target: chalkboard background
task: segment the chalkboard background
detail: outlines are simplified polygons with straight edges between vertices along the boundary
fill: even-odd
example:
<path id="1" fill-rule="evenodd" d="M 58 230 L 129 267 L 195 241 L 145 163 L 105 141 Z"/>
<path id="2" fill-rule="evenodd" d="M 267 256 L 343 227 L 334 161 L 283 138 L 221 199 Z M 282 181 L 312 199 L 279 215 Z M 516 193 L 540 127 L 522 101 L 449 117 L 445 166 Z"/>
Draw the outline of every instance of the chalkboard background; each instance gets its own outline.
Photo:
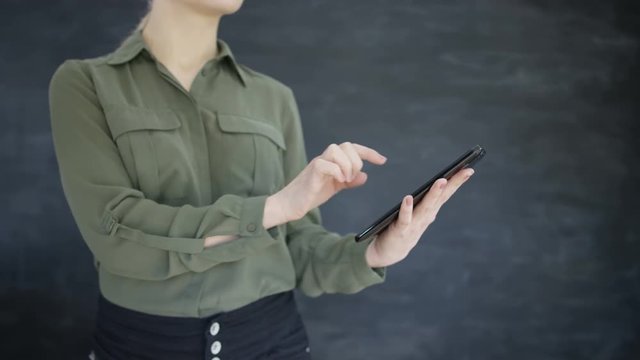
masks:
<path id="1" fill-rule="evenodd" d="M 475 174 L 443 208 L 408 258 L 389 268 L 387 281 L 354 295 L 297 296 L 316 359 L 640 359 L 640 181 L 639 116 L 640 11 L 636 1 L 505 1 L 452 1 L 386 0 L 315 1 L 248 0 L 236 15 L 223 19 L 220 36 L 230 44 L 238 60 L 291 86 L 299 100 L 309 157 L 319 154 L 331 142 L 351 141 L 371 146 L 390 158 L 385 166 L 364 165 L 370 180 L 358 189 L 342 192 L 321 207 L 326 228 L 339 232 L 358 231 L 445 164 L 476 143 L 485 146 L 488 152 Z M 110 52 L 134 26 L 145 9 L 144 1 L 5 1 L 0 4 L 0 112 L 3 128 L 0 134 L 2 176 L 0 180 L 0 357 L 10 359 L 50 359 L 87 358 L 97 285 L 91 255 L 79 235 L 63 197 L 51 141 L 46 89 L 52 72 L 64 59 L 90 57 Z"/>

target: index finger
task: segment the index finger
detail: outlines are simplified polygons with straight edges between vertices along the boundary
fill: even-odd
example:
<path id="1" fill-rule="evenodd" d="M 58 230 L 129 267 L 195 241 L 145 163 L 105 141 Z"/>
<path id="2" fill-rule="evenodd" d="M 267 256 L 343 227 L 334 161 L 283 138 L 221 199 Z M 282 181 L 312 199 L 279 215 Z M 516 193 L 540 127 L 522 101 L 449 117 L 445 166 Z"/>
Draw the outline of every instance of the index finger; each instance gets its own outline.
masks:
<path id="1" fill-rule="evenodd" d="M 369 147 L 356 143 L 352 143 L 357 153 L 361 159 L 368 161 L 375 164 L 383 164 L 388 159 L 375 150 Z"/>

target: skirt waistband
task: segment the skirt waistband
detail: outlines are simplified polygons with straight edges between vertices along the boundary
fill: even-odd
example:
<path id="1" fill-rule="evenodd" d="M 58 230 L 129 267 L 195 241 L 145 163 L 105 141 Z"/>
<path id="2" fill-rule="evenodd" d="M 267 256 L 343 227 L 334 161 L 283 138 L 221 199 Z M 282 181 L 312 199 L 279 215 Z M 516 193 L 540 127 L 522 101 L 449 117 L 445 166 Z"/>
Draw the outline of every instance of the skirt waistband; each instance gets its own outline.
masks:
<path id="1" fill-rule="evenodd" d="M 266 296 L 239 308 L 201 318 L 157 315 L 140 312 L 117 305 L 100 295 L 94 335 L 94 348 L 97 359 L 106 360 L 127 358 L 146 359 L 181 359 L 211 359 L 211 356 L 227 354 L 219 358 L 232 358 L 253 359 L 255 355 L 268 351 L 280 341 L 295 335 L 298 342 L 306 342 L 305 335 L 292 290 Z"/>
<path id="2" fill-rule="evenodd" d="M 168 316 L 145 313 L 126 308 L 113 303 L 100 294 L 98 301 L 98 318 L 102 315 L 108 315 L 109 318 L 122 319 L 128 319 L 134 321 L 144 321 L 150 324 L 171 324 L 178 327 L 192 327 L 202 325 L 207 323 L 214 319 L 223 319 L 235 322 L 244 322 L 254 318 L 259 312 L 261 317 L 269 316 L 271 313 L 276 312 L 285 307 L 288 303 L 293 305 L 294 301 L 293 289 L 288 291 L 282 292 L 266 296 L 244 306 L 233 310 L 217 313 L 203 318 L 193 317 Z"/>

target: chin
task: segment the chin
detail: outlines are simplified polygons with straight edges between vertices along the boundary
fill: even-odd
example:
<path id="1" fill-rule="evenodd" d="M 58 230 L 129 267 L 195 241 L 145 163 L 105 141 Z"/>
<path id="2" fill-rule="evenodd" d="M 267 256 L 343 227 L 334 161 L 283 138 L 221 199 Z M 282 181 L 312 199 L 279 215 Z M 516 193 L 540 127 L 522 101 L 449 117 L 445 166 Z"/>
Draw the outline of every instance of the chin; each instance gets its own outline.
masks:
<path id="1" fill-rule="evenodd" d="M 232 14 L 239 10 L 244 0 L 179 0 L 183 3 L 192 7 L 196 10 L 200 12 L 208 13 L 214 15 L 225 15 Z"/>

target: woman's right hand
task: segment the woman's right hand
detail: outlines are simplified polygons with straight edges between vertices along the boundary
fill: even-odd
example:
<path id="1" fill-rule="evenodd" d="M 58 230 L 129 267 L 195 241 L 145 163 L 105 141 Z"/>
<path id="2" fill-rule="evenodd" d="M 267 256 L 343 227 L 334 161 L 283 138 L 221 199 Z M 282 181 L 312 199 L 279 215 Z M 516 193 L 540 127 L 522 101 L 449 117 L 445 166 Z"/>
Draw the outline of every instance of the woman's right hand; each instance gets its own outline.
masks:
<path id="1" fill-rule="evenodd" d="M 325 202 L 339 191 L 346 188 L 352 188 L 365 184 L 368 175 L 361 170 L 363 166 L 363 159 L 375 164 L 382 164 L 386 163 L 386 158 L 373 149 L 359 144 L 348 142 L 344 142 L 339 145 L 330 144 L 322 154 L 312 159 L 307 165 L 291 182 L 278 192 L 268 197 L 266 201 L 263 222 L 264 228 L 270 228 L 279 224 L 302 218 L 311 209 Z M 238 235 L 215 235 L 205 238 L 204 247 L 210 247 L 237 239 Z"/>
<path id="2" fill-rule="evenodd" d="M 361 170 L 363 166 L 363 160 L 379 165 L 384 164 L 388 159 L 375 150 L 366 146 L 349 142 L 344 142 L 339 145 L 334 143 L 329 145 L 322 154 L 312 159 L 304 169 L 288 184 L 273 196 L 281 207 L 284 218 L 288 221 L 300 219 L 310 210 L 322 204 L 343 189 L 357 187 L 363 185 L 367 179 L 367 174 Z"/>

